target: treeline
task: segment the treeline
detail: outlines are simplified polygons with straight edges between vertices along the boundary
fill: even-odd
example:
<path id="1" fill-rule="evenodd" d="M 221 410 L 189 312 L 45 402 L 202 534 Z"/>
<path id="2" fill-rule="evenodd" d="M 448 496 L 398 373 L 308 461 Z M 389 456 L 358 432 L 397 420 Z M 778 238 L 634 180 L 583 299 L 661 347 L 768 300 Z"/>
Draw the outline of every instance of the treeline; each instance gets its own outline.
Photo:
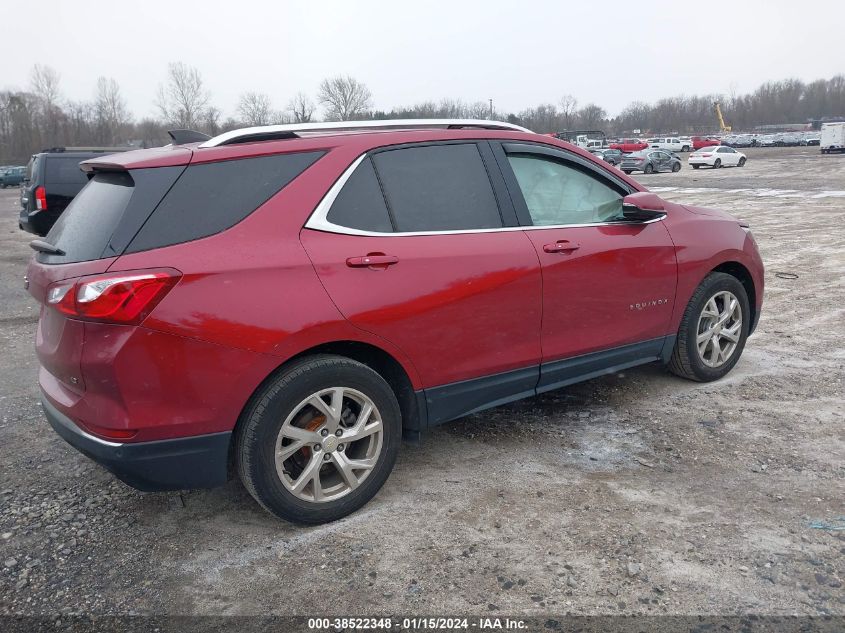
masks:
<path id="1" fill-rule="evenodd" d="M 299 91 L 281 109 L 275 106 L 268 95 L 260 92 L 242 93 L 235 112 L 226 115 L 216 107 L 199 71 L 183 63 L 171 63 L 153 99 L 157 116 L 137 120 L 129 110 L 116 79 L 98 77 L 90 100 L 74 101 L 63 97 L 59 73 L 47 66 L 34 65 L 27 90 L 0 90 L 0 164 L 25 163 L 33 152 L 56 146 L 116 146 L 130 143 L 144 148 L 168 143 L 166 129 L 181 128 L 197 129 L 212 135 L 241 126 L 326 120 L 413 118 L 493 118 L 515 123 L 541 133 L 575 129 L 603 129 L 609 134 L 623 134 L 631 131 L 676 133 L 711 132 L 717 130 L 713 101 L 720 102 L 725 119 L 736 130 L 748 130 L 763 124 L 803 123 L 809 119 L 845 115 L 845 74 L 806 83 L 793 79 L 763 84 L 751 94 L 683 96 L 662 99 L 654 103 L 633 102 L 616 117 L 609 117 L 605 109 L 595 103 L 580 104 L 574 96 L 564 95 L 557 103 L 543 104 L 515 113 L 492 110 L 489 101 L 467 102 L 454 99 L 421 102 L 407 107 L 377 110 L 368 86 L 352 77 L 340 76 L 323 79 L 314 98 Z"/>

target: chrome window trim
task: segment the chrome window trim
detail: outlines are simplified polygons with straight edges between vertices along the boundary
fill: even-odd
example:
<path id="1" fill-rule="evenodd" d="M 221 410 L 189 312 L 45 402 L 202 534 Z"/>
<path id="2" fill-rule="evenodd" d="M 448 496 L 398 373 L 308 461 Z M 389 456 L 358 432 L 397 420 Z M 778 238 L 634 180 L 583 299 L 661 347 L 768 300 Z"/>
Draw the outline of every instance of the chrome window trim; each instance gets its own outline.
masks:
<path id="1" fill-rule="evenodd" d="M 306 222 L 303 228 L 338 234 L 374 237 L 405 237 L 503 232 L 592 227 L 628 225 L 643 225 L 661 221 L 666 217 L 665 215 L 645 222 L 627 221 L 578 224 L 544 225 L 532 225 L 508 227 L 450 230 L 437 231 L 393 232 L 379 232 L 356 229 L 335 224 L 327 220 L 327 216 L 333 204 L 343 187 L 360 164 L 367 158 L 369 154 L 365 153 L 357 158 L 341 175 L 320 201 Z"/>
<path id="2" fill-rule="evenodd" d="M 524 132 L 534 134 L 530 129 L 506 122 L 477 119 L 394 119 L 392 120 L 327 122 L 286 124 L 250 127 L 232 130 L 216 136 L 200 144 L 198 148 L 210 148 L 228 144 L 239 139 L 255 135 L 279 133 L 290 133 L 295 135 L 301 132 L 307 133 L 332 132 L 342 133 L 363 130 L 375 130 L 452 129 L 467 128 Z"/>

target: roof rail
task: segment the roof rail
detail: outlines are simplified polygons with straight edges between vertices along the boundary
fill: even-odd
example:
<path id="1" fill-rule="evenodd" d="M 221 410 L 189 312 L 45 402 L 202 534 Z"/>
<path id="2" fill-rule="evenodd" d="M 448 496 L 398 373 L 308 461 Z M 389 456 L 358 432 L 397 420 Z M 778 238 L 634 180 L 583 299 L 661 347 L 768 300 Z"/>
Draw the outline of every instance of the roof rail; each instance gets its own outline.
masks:
<path id="1" fill-rule="evenodd" d="M 242 128 L 224 133 L 202 143 L 199 148 L 207 148 L 233 144 L 285 139 L 301 137 L 302 133 L 341 132 L 368 130 L 378 131 L 387 130 L 435 129 L 466 129 L 466 128 L 531 132 L 526 128 L 510 123 L 477 119 L 395 119 L 387 120 L 351 121 L 289 124 Z"/>

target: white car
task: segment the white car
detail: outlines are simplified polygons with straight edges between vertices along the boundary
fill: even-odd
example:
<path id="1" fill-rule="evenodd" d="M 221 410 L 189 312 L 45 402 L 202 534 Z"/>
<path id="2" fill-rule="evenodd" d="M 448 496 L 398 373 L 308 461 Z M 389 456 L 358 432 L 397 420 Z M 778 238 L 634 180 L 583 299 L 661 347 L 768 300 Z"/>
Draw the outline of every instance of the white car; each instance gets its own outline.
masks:
<path id="1" fill-rule="evenodd" d="M 688 163 L 693 169 L 697 169 L 703 165 L 718 168 L 728 166 L 734 166 L 743 167 L 747 160 L 746 155 L 733 149 L 735 148 L 724 146 L 708 146 L 695 151 L 689 156 Z"/>
<path id="2" fill-rule="evenodd" d="M 685 142 L 679 138 L 675 137 L 649 138 L 648 142 L 651 149 L 659 149 L 674 152 L 684 152 L 689 151 L 692 146 L 691 141 Z"/>

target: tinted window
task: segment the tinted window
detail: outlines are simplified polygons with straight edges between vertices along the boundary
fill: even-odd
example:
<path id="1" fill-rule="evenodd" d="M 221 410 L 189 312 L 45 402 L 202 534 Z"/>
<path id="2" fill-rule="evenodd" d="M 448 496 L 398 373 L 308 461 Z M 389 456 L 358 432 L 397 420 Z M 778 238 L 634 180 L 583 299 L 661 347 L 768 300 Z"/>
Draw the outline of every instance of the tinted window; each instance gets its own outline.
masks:
<path id="1" fill-rule="evenodd" d="M 503 225 L 494 194 L 483 162 L 475 144 L 450 144 L 445 145 L 417 147 L 379 152 L 373 158 L 397 231 L 433 231 L 496 228 Z"/>
<path id="2" fill-rule="evenodd" d="M 85 186 L 64 211 L 45 239 L 65 252 L 65 256 L 38 255 L 39 261 L 46 263 L 66 263 L 90 260 L 99 258 L 111 235 L 121 218 L 134 190 L 134 181 L 127 172 L 98 174 Z"/>
<path id="3" fill-rule="evenodd" d="M 339 193 L 327 215 L 327 220 L 331 223 L 350 228 L 376 232 L 392 232 L 393 229 L 383 195 L 370 158 L 367 158 L 358 166 Z"/>
<path id="4" fill-rule="evenodd" d="M 85 184 L 88 179 L 86 174 L 79 168 L 79 164 L 83 159 L 75 157 L 69 157 L 55 156 L 51 155 L 46 157 L 46 162 L 45 183 L 72 184 Z"/>
<path id="5" fill-rule="evenodd" d="M 34 180 L 37 176 L 39 168 L 41 161 L 38 156 L 33 156 L 28 163 L 26 169 L 26 180 Z"/>
<path id="6" fill-rule="evenodd" d="M 509 155 L 508 159 L 524 197 L 532 222 L 535 226 L 552 225 L 585 224 L 616 220 L 622 216 L 622 193 L 589 174 L 561 162 L 538 156 L 527 155 Z"/>
<path id="7" fill-rule="evenodd" d="M 193 165 L 188 166 L 129 245 L 126 252 L 136 252 L 190 241 L 213 235 L 237 224 L 284 187 L 321 156 L 324 152 L 284 154 Z"/>

